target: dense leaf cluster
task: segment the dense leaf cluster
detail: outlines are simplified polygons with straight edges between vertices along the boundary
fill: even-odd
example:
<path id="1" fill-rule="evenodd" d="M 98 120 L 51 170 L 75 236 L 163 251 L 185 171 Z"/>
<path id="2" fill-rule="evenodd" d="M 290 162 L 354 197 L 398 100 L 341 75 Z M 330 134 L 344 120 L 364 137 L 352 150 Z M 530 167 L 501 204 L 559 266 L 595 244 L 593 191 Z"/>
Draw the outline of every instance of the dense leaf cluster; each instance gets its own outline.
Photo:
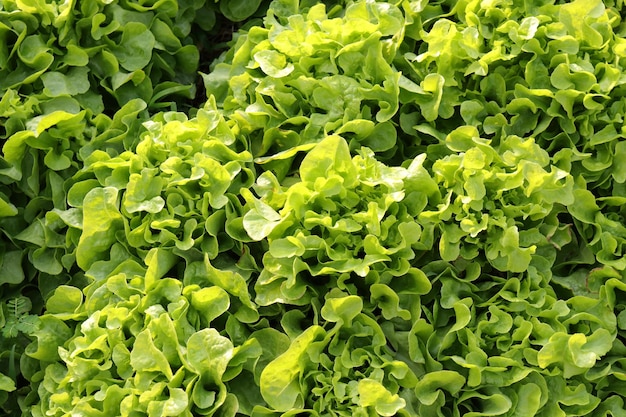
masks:
<path id="1" fill-rule="evenodd" d="M 623 115 L 626 104 L 626 26 L 623 1 L 406 0 L 143 1 L 90 1 L 6 0 L 0 3 L 0 138 L 0 410 L 7 415 L 43 416 L 357 416 L 626 416 L 626 212 L 626 146 Z M 217 56 L 225 32 L 237 28 L 227 49 Z"/>

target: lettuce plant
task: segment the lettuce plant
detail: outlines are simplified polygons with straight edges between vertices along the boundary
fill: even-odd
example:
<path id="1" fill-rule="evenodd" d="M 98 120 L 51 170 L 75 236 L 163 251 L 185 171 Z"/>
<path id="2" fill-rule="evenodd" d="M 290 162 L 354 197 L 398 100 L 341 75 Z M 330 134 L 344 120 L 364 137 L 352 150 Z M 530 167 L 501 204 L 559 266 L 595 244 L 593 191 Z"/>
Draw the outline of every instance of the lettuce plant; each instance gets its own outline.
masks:
<path id="1" fill-rule="evenodd" d="M 399 75 L 390 64 L 403 37 L 404 17 L 399 8 L 389 3 L 361 2 L 346 6 L 345 12 L 335 17 L 336 7 L 327 11 L 323 3 L 310 6 L 286 1 L 275 3 L 266 16 L 264 27 L 256 26 L 237 38 L 231 49 L 204 79 L 208 94 L 214 94 L 225 112 L 249 138 L 251 149 L 258 163 L 282 176 L 291 170 L 291 164 L 297 153 L 309 150 L 327 134 L 336 133 L 350 135 L 356 148 L 365 145 L 379 151 L 389 150 L 395 146 L 395 130 L 389 119 L 397 112 Z"/>
<path id="2" fill-rule="evenodd" d="M 235 348 L 230 340 L 212 327 L 214 322 L 230 321 L 231 293 L 237 294 L 232 281 L 235 277 L 244 282 L 240 275 L 212 267 L 208 260 L 189 262 L 184 282 L 167 276 L 167 271 L 177 260 L 168 250 L 153 249 L 143 265 L 120 250 L 114 250 L 111 260 L 97 262 L 97 270 L 89 274 L 95 280 L 82 292 L 74 287 L 60 286 L 48 301 L 48 329 L 55 329 L 57 338 L 65 338 L 59 351 L 49 350 L 40 338 L 30 355 L 50 363 L 42 373 L 43 382 L 39 389 L 39 402 L 31 408 L 33 415 L 64 415 L 68 413 L 165 416 L 225 413 L 231 416 L 238 403 L 233 394 L 229 394 L 223 381 L 237 375 L 248 358 L 260 349 L 253 339 L 244 345 Z M 68 326 L 69 320 L 81 319 L 81 325 L 73 332 Z"/>
<path id="3" fill-rule="evenodd" d="M 190 120 L 182 113 L 170 112 L 151 119 L 144 124 L 145 130 L 134 151 L 126 151 L 113 156 L 103 151 L 94 151 L 89 155 L 81 172 L 77 173 L 79 180 L 68 190 L 69 204 L 82 210 L 83 218 L 100 220 L 84 223 L 76 249 L 76 260 L 79 267 L 88 270 L 95 261 L 107 258 L 112 244 L 121 243 L 142 258 L 153 246 L 176 248 L 184 252 L 195 248 L 216 257 L 221 244 L 228 249 L 226 240 L 216 238 L 225 228 L 219 223 L 227 218 L 227 212 L 236 209 L 228 196 L 252 180 L 253 172 L 248 168 L 252 158 L 229 128 L 219 113 L 209 103 Z"/>
<path id="4" fill-rule="evenodd" d="M 75 249 L 79 238 L 78 227 L 82 221 L 80 214 L 68 206 L 66 190 L 73 182 L 72 178 L 79 168 L 82 151 L 105 144 L 113 148 L 122 146 L 122 139 L 127 132 L 133 132 L 139 124 L 136 117 L 145 109 L 145 103 L 133 101 L 118 111 L 112 119 L 103 114 L 91 120 L 84 110 L 74 114 L 64 110 L 57 110 L 45 116 L 30 116 L 27 130 L 16 131 L 4 142 L 0 177 L 5 204 L 0 223 L 3 239 L 0 245 L 2 256 L 0 287 L 0 298 L 3 308 L 16 300 L 29 299 L 30 311 L 11 315 L 16 321 L 2 321 L 2 330 L 7 339 L 3 340 L 0 360 L 4 369 L 12 369 L 12 379 L 18 383 L 18 396 L 11 396 L 7 410 L 18 410 L 16 398 L 24 398 L 25 390 L 23 377 L 30 376 L 38 366 L 35 360 L 30 360 L 21 354 L 37 332 L 21 327 L 22 318 L 35 317 L 43 312 L 46 299 L 58 285 L 65 284 L 81 287 L 83 275 L 75 266 Z"/>
<path id="5" fill-rule="evenodd" d="M 29 291 L 29 296 L 38 297 L 32 302 L 38 307 L 57 283 L 75 278 L 72 232 L 66 233 L 68 227 L 78 222 L 74 212 L 67 212 L 66 192 L 72 185 L 72 177 L 83 163 L 85 156 L 101 146 L 110 151 L 119 151 L 130 145 L 147 107 L 171 106 L 171 95 L 176 93 L 188 98 L 193 96 L 198 53 L 189 36 L 192 23 L 201 4 L 182 2 L 161 2 L 143 5 L 123 2 L 86 2 L 82 4 L 47 2 L 18 2 L 7 0 L 0 7 L 3 47 L 0 53 L 0 110 L 2 149 L 0 164 L 0 218 L 3 237 L 0 299 L 4 301 L 21 296 L 14 286 L 36 282 L 42 276 L 41 295 L 34 295 L 39 291 Z"/>
<path id="6" fill-rule="evenodd" d="M 425 252 L 432 246 L 432 229 L 423 231 L 413 217 L 420 207 L 407 207 L 421 200 L 425 204 L 429 198 L 424 195 L 415 196 L 407 193 L 409 188 L 419 186 L 412 181 L 429 184 L 430 178 L 419 178 L 424 172 L 419 158 L 408 168 L 386 166 L 375 160 L 372 150 L 363 149 L 362 153 L 352 158 L 346 140 L 336 135 L 325 138 L 308 153 L 300 165 L 299 176 L 302 180 L 282 190 L 277 186 L 277 179 L 267 172 L 258 177 L 256 188 L 262 197 L 259 201 L 249 194 L 250 209 L 243 217 L 243 226 L 253 239 L 266 239 L 269 247 L 263 258 L 264 268 L 255 284 L 256 302 L 262 305 L 284 303 L 300 305 L 309 304 L 312 297 L 321 297 L 332 288 L 349 289 L 356 294 L 359 287 L 372 287 L 377 289 L 375 297 L 386 298 L 389 293 L 397 299 L 396 290 L 428 291 L 430 285 L 423 274 L 410 266 L 418 246 Z M 390 300 L 389 309 L 400 308 Z M 391 289 L 395 282 L 400 288 Z"/>
<path id="7" fill-rule="evenodd" d="M 466 125 L 476 127 L 479 135 L 498 143 L 511 136 L 533 137 L 536 143 L 554 156 L 555 165 L 573 176 L 581 189 L 575 192 L 581 204 L 572 204 L 570 210 L 577 227 L 586 230 L 582 235 L 592 234 L 589 223 L 607 224 L 606 219 L 623 219 L 617 202 L 623 193 L 621 116 L 623 80 L 623 25 L 619 15 L 620 3 L 581 0 L 562 4 L 551 2 L 533 2 L 521 8 L 508 1 L 485 4 L 474 2 L 457 3 L 414 4 L 410 14 L 412 22 L 406 29 L 404 47 L 393 62 L 405 77 L 400 86 L 400 108 L 399 123 L 402 131 L 415 139 L 415 143 L 405 147 L 408 156 L 425 151 L 430 146 L 443 140 L 451 131 Z M 624 234 L 618 226 L 605 226 L 602 230 L 613 230 L 603 238 L 588 239 L 587 243 L 598 247 L 593 253 L 601 253 L 598 263 L 615 265 L 622 254 L 621 244 Z M 580 205 L 588 213 L 597 207 L 602 220 L 581 220 Z"/>
<path id="8" fill-rule="evenodd" d="M 48 2 L 29 4 L 8 0 L 3 3 L 2 17 L 6 44 L 3 55 L 1 92 L 14 89 L 24 95 L 40 95 L 39 101 L 47 101 L 53 98 L 70 96 L 65 100 L 95 113 L 103 112 L 113 100 L 121 105 L 134 98 L 141 98 L 152 106 L 168 95 L 177 93 L 192 99 L 194 92 L 194 72 L 198 64 L 198 50 L 190 41 L 189 35 L 196 12 L 203 4 L 169 1 L 150 4 L 107 2 L 87 2 L 79 5 Z"/>
<path id="9" fill-rule="evenodd" d="M 32 317 L 42 313 L 45 301 L 59 284 L 84 287 L 83 273 L 76 265 L 76 248 L 79 242 L 82 213 L 69 202 L 67 192 L 83 179 L 76 175 L 90 155 L 100 152 L 116 155 L 136 146 L 142 122 L 148 118 L 148 110 L 190 108 L 195 95 L 200 49 L 205 53 L 209 46 L 202 47 L 201 43 L 214 37 L 215 9 L 201 1 L 120 2 L 116 1 L 58 2 L 49 1 L 29 2 L 7 0 L 0 5 L 0 25 L 4 45 L 0 54 L 0 136 L 2 140 L 2 154 L 0 158 L 0 228 L 3 238 L 0 248 L 0 299 L 3 310 L 15 300 L 30 299 Z M 0 361 L 13 380 L 21 378 L 20 357 L 33 333 L 28 331 L 13 332 L 23 323 L 3 319 L 0 326 L 7 339 L 3 340 Z M 246 20 L 248 11 L 232 9 L 239 20 Z M 13 395 L 6 411 L 18 409 Z M 22 397 L 24 381 L 19 380 L 19 397 Z"/>
<path id="10" fill-rule="evenodd" d="M 68 225 L 78 237 L 71 246 L 77 267 L 84 271 L 85 286 L 59 285 L 47 299 L 46 314 L 27 354 L 44 364 L 36 375 L 44 380 L 38 388 L 39 401 L 31 410 L 34 415 L 43 415 L 99 411 L 112 414 L 143 412 L 149 415 L 189 415 L 197 410 L 208 413 L 223 407 L 231 410 L 237 402 L 229 395 L 221 378 L 235 352 L 241 351 L 231 374 L 235 378 L 248 356 L 260 349 L 252 340 L 237 348 L 212 326 L 231 330 L 230 321 L 254 322 L 260 317 L 249 296 L 246 279 L 251 273 L 239 272 L 236 254 L 244 265 L 247 258 L 238 238 L 236 193 L 254 176 L 249 167 L 251 157 L 210 101 L 192 119 L 179 112 L 163 113 L 146 122 L 140 139 L 134 148 L 117 154 L 96 149 L 89 154 L 67 193 L 69 207 L 58 216 L 80 220 Z M 207 353 L 204 346 L 216 344 L 215 352 Z M 134 378 L 137 385 L 127 386 L 128 378 Z M 91 389 L 101 384 L 100 395 Z M 156 352 L 167 349 L 166 357 Z M 143 392 L 150 387 L 151 397 Z M 211 265 L 215 257 L 219 267 Z M 222 359 L 213 358 L 219 351 Z"/>
<path id="11" fill-rule="evenodd" d="M 492 266 L 501 271 L 522 272 L 527 270 L 535 254 L 551 259 L 555 251 L 568 242 L 569 237 L 557 217 L 560 212 L 564 212 L 566 206 L 574 203 L 574 180 L 568 173 L 550 164 L 549 155 L 530 138 L 524 139 L 514 135 L 502 139 L 497 150 L 490 146 L 490 141 L 481 139 L 476 128 L 466 126 L 454 130 L 445 139 L 446 147 L 456 152 L 434 161 L 432 168 L 435 178 L 444 188 L 442 203 L 433 211 L 426 211 L 419 214 L 420 219 L 425 222 L 433 221 L 438 224 L 442 233 L 439 242 L 439 250 L 443 260 L 452 261 L 460 257 L 469 261 L 476 260 L 479 251 L 484 251 L 484 255 Z"/>

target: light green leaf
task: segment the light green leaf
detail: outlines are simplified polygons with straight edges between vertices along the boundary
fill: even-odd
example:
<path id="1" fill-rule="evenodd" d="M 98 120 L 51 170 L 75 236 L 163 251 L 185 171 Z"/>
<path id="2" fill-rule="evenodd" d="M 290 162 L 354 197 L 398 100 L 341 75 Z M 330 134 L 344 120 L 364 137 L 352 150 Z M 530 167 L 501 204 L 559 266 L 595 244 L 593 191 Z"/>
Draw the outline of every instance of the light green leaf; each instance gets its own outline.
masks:
<path id="1" fill-rule="evenodd" d="M 146 289 L 151 289 L 153 285 L 158 284 L 160 281 L 167 273 L 180 259 L 169 250 L 155 247 L 149 250 L 145 257 L 144 261 L 147 266 L 144 283 Z"/>
<path id="2" fill-rule="evenodd" d="M 55 362 L 59 360 L 59 346 L 63 346 L 67 340 L 71 337 L 73 330 L 65 323 L 62 320 L 51 315 L 44 315 L 40 317 L 40 326 L 37 332 L 34 333 L 35 341 L 28 345 L 25 352 L 28 356 L 43 362 Z"/>
<path id="3" fill-rule="evenodd" d="M 215 384 L 220 383 L 223 375 L 233 354 L 234 347 L 231 341 L 225 337 L 221 336 L 215 329 L 208 328 L 198 331 L 190 336 L 187 342 L 187 359 L 190 370 L 200 375 L 207 375 L 209 381 Z"/>
<path id="4" fill-rule="evenodd" d="M 528 383 L 521 386 L 518 391 L 518 399 L 517 404 L 513 404 L 514 410 L 510 417 L 531 417 L 536 416 L 538 411 L 541 407 L 541 402 L 542 392 L 540 387 L 533 383 Z"/>
<path id="5" fill-rule="evenodd" d="M 399 317 L 405 320 L 411 320 L 411 315 L 409 311 L 400 307 L 400 298 L 390 287 L 384 284 L 373 284 L 370 288 L 372 302 L 380 307 L 382 315 L 386 320 L 390 320 L 396 317 Z"/>
<path id="6" fill-rule="evenodd" d="M 203 288 L 195 290 L 191 293 L 191 304 L 202 316 L 208 324 L 228 310 L 230 303 L 230 299 L 227 292 L 219 287 L 215 286 L 213 287 Z"/>
<path id="7" fill-rule="evenodd" d="M 9 377 L 1 373 L 0 374 L 0 391 L 11 392 L 15 390 L 16 388 L 15 381 Z"/>
<path id="8" fill-rule="evenodd" d="M 246 213 L 243 217 L 243 227 L 250 237 L 255 240 L 261 240 L 268 236 L 272 231 L 280 222 L 282 218 L 277 212 L 268 205 L 261 201 L 255 199 L 253 208 Z"/>
<path id="9" fill-rule="evenodd" d="M 363 145 L 371 149 L 375 152 L 383 152 L 391 149 L 396 145 L 397 137 L 397 132 L 392 123 L 386 121 L 386 122 L 376 124 L 371 133 L 367 134 L 364 139 L 360 141 Z"/>
<path id="10" fill-rule="evenodd" d="M 184 281 L 186 285 L 191 285 L 196 284 L 202 287 L 208 286 L 207 284 L 218 286 L 230 294 L 238 298 L 243 305 L 238 312 L 238 320 L 253 321 L 259 318 L 255 306 L 250 299 L 251 295 L 248 290 L 248 286 L 243 276 L 236 270 L 224 269 L 220 269 L 213 266 L 206 254 L 203 262 L 192 262 L 185 270 Z"/>
<path id="11" fill-rule="evenodd" d="M 559 20 L 567 27 L 569 34 L 575 38 L 583 41 L 592 47 L 598 48 L 602 45 L 603 41 L 602 35 L 590 25 L 590 21 L 597 19 L 604 15 L 605 7 L 601 0 L 575 0 L 575 1 L 565 4 L 559 8 Z"/>
<path id="12" fill-rule="evenodd" d="M 597 215 L 600 211 L 599 205 L 597 205 L 595 197 L 592 192 L 585 189 L 577 189 L 573 191 L 574 198 L 574 202 L 568 206 L 568 210 L 574 218 L 588 224 L 595 224 Z"/>
<path id="13" fill-rule="evenodd" d="M 288 258 L 296 256 L 302 256 L 305 252 L 306 249 L 304 245 L 301 240 L 296 237 L 292 236 L 286 236 L 288 237 L 273 240 L 270 242 L 270 246 L 269 250 L 272 255 L 277 258 Z"/>
<path id="14" fill-rule="evenodd" d="M 281 78 L 290 74 L 294 69 L 293 64 L 287 62 L 285 55 L 273 50 L 263 50 L 258 52 L 254 55 L 254 59 L 260 66 L 263 72 L 272 77 L 277 78 Z"/>
<path id="15" fill-rule="evenodd" d="M 304 387 L 300 386 L 299 378 L 304 374 L 308 367 L 307 350 L 312 343 L 323 339 L 326 333 L 320 326 L 311 326 L 296 338 L 285 352 L 267 365 L 261 374 L 260 383 L 261 393 L 266 402 L 277 411 L 287 411 L 293 408 L 298 408 L 302 406 L 305 397 L 309 394 Z"/>
<path id="16" fill-rule="evenodd" d="M 18 214 L 18 209 L 12 203 L 5 201 L 5 200 L 0 194 L 0 218 L 8 217 L 12 217 Z"/>
<path id="17" fill-rule="evenodd" d="M 63 319 L 67 315 L 71 316 L 75 314 L 83 302 L 83 294 L 81 290 L 75 287 L 64 285 L 62 285 L 56 288 L 52 296 L 47 300 L 46 304 L 47 312 Z"/>
<path id="18" fill-rule="evenodd" d="M 174 376 L 168 360 L 161 350 L 155 345 L 152 332 L 149 329 L 145 329 L 136 336 L 130 355 L 130 364 L 137 373 L 148 372 L 161 372 L 169 381 Z"/>
<path id="19" fill-rule="evenodd" d="M 158 170 L 144 168 L 140 174 L 134 173 L 130 175 L 127 190 L 124 195 L 123 206 L 129 213 L 133 213 L 141 211 L 145 211 L 149 213 L 158 213 L 165 207 L 165 201 L 161 196 L 161 192 L 165 184 L 165 180 L 158 176 Z"/>
<path id="20" fill-rule="evenodd" d="M 187 393 L 181 388 L 169 388 L 169 397 L 165 400 L 151 400 L 147 409 L 149 416 L 160 417 L 177 417 L 182 415 L 188 408 L 189 402 Z"/>
<path id="21" fill-rule="evenodd" d="M 601 328 L 589 336 L 579 333 L 569 335 L 562 332 L 557 332 L 552 335 L 547 344 L 538 352 L 537 358 L 539 367 L 545 368 L 552 364 L 560 364 L 563 368 L 563 373 L 566 378 L 583 373 L 594 366 L 599 359 L 610 351 L 613 341 L 613 337 L 607 329 Z"/>
<path id="22" fill-rule="evenodd" d="M 459 390 L 465 385 L 466 380 L 462 375 L 455 371 L 449 370 L 441 370 L 439 371 L 429 372 L 419 380 L 415 387 L 415 393 L 420 402 L 426 405 L 431 405 L 436 401 L 443 389 L 453 395 L 459 392 Z"/>
<path id="23" fill-rule="evenodd" d="M 360 297 L 353 295 L 337 298 L 328 298 L 321 310 L 321 314 L 324 319 L 330 322 L 338 322 L 348 327 L 352 325 L 353 319 L 359 315 L 363 307 L 363 302 Z"/>
<path id="24" fill-rule="evenodd" d="M 395 394 L 390 393 L 384 386 L 377 381 L 367 378 L 359 380 L 357 388 L 359 395 L 359 405 L 363 407 L 373 407 L 378 414 L 382 416 L 394 416 L 401 409 L 405 407 L 406 403 L 404 399 Z"/>
<path id="25" fill-rule="evenodd" d="M 615 181 L 619 183 L 622 183 L 626 182 L 626 141 L 619 141 L 615 146 L 615 151 L 613 157 L 613 166 L 612 175 Z"/>
<path id="26" fill-rule="evenodd" d="M 503 415 L 511 409 L 512 403 L 508 397 L 499 393 L 495 393 L 491 395 L 485 395 L 478 393 L 470 392 L 461 396 L 461 401 L 466 400 L 479 404 L 476 408 L 480 408 L 480 411 L 474 411 L 463 414 L 469 417 L 498 416 Z"/>
<path id="27" fill-rule="evenodd" d="M 290 345 L 291 340 L 287 335 L 273 328 L 266 328 L 254 332 L 250 335 L 250 339 L 256 339 L 259 343 L 262 349 L 261 355 L 255 365 L 254 374 L 257 385 L 260 383 L 260 376 L 265 367 L 275 359 L 286 351 Z"/>
<path id="28" fill-rule="evenodd" d="M 329 174 L 334 173 L 341 176 L 344 181 L 344 186 L 349 187 L 356 181 L 357 172 L 351 157 L 347 142 L 339 136 L 335 135 L 327 136 L 327 137 L 317 144 L 312 150 L 307 153 L 300 166 L 300 175 L 303 181 L 309 181 L 314 182 L 318 178 L 326 178 Z"/>
<path id="29" fill-rule="evenodd" d="M 111 187 L 106 187 L 102 188 L 94 188 L 86 194 L 83 204 L 83 230 L 76 249 L 76 257 L 78 265 L 86 270 L 97 260 L 105 259 L 111 246 L 116 240 L 116 231 L 123 229 L 123 217 L 118 209 L 118 193 L 116 189 Z"/>
<path id="30" fill-rule="evenodd" d="M 69 120 L 75 117 L 77 115 L 64 111 L 58 110 L 46 115 L 38 116 L 28 121 L 26 127 L 33 132 L 38 136 L 51 127 L 56 125 L 64 121 Z"/>

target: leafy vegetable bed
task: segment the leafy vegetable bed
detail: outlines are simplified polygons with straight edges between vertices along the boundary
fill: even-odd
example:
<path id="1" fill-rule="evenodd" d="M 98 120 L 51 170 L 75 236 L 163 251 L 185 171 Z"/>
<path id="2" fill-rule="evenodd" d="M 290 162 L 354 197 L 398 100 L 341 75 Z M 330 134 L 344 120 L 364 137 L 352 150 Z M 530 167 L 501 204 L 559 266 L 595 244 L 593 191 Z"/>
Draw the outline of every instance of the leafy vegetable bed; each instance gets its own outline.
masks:
<path id="1" fill-rule="evenodd" d="M 0 4 L 0 232 L 0 409 L 5 416 L 363 416 L 626 416 L 626 127 L 626 26 L 623 0 L 393 0 L 258 1 L 146 0 L 3 0 Z"/>

